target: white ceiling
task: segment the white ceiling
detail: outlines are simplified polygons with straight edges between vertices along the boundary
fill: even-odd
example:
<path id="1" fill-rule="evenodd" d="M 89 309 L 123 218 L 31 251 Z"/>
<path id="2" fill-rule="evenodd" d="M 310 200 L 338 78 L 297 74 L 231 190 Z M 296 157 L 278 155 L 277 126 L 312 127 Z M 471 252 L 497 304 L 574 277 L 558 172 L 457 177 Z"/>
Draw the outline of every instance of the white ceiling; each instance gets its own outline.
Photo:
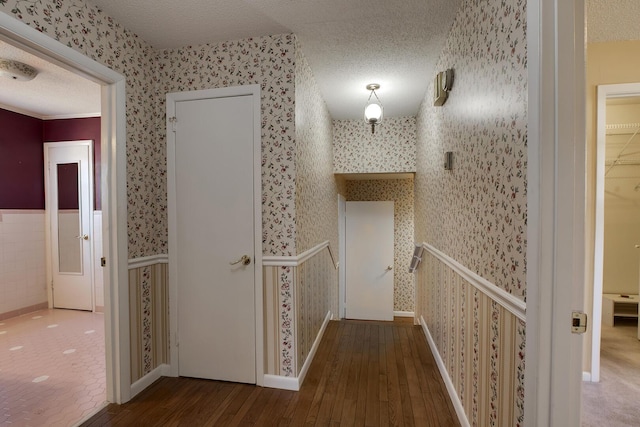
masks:
<path id="1" fill-rule="evenodd" d="M 434 66 L 461 0 L 180 0 L 89 0 L 156 48 L 171 48 L 289 32 L 297 34 L 331 114 L 336 119 L 360 119 L 368 94 L 364 85 L 375 82 L 383 85 L 378 92 L 387 117 L 415 115 L 429 83 L 435 73 Z M 0 57 L 20 60 L 39 69 L 41 74 L 29 83 L 2 80 L 0 88 L 0 103 L 43 117 L 94 114 L 99 111 L 99 86 L 28 54 L 17 51 L 4 43 L 0 43 Z M 621 40 L 640 40 L 640 0 L 587 0 L 589 42 Z"/>
<path id="2" fill-rule="evenodd" d="M 40 58 L 12 46 L 0 40 L 0 58 L 16 60 L 30 65 L 38 70 L 38 74 L 32 81 L 22 81 L 0 78 L 0 107 L 40 118 L 52 118 L 75 117 L 92 115 L 96 116 L 100 115 L 100 89 L 99 85 Z"/>

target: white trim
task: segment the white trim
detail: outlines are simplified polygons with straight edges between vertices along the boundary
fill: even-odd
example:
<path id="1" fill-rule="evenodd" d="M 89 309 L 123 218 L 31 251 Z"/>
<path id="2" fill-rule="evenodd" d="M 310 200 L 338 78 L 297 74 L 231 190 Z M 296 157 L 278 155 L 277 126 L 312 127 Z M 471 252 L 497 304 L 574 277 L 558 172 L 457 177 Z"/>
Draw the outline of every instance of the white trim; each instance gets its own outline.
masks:
<path id="1" fill-rule="evenodd" d="M 177 228 L 176 218 L 177 208 L 176 204 L 175 161 L 175 134 L 171 129 L 170 117 L 175 116 L 176 103 L 182 101 L 251 95 L 253 99 L 253 146 L 254 228 L 254 267 L 255 355 L 256 385 L 263 386 L 264 374 L 263 280 L 262 229 L 262 190 L 261 155 L 262 150 L 261 131 L 261 89 L 258 84 L 172 93 L 166 94 L 167 158 L 168 225 L 169 237 L 168 241 L 169 263 L 169 313 L 177 313 L 178 281 L 176 252 L 177 254 L 177 244 L 174 238 Z M 179 376 L 178 351 L 176 344 L 178 336 L 178 325 L 177 316 L 173 315 L 170 319 L 170 342 L 175 344 L 170 346 L 171 376 Z"/>
<path id="2" fill-rule="evenodd" d="M 470 425 L 463 406 L 456 391 L 452 381 L 446 369 L 444 362 L 441 357 L 437 347 L 431 335 L 427 325 L 422 315 L 420 318 L 420 323 L 427 340 L 432 353 L 440 372 L 442 378 L 445 384 L 459 421 L 462 427 L 470 427 Z"/>
<path id="3" fill-rule="evenodd" d="M 263 386 L 265 387 L 281 389 L 295 391 L 299 391 L 303 383 L 309 368 L 314 358 L 329 321 L 333 318 L 331 311 L 329 311 L 326 316 L 320 329 L 317 335 L 313 345 L 302 368 L 298 377 L 288 377 L 275 375 L 265 374 L 263 378 Z"/>
<path id="4" fill-rule="evenodd" d="M 136 258 L 128 260 L 128 268 L 129 270 L 143 267 L 150 266 L 157 264 L 169 264 L 169 258 L 167 254 L 158 254 L 156 255 Z"/>
<path id="5" fill-rule="evenodd" d="M 606 102 L 608 98 L 621 98 L 640 95 L 640 84 L 636 83 L 597 85 L 596 149 L 596 177 L 595 202 L 594 262 L 592 293 L 592 313 L 590 322 L 591 326 L 591 369 L 589 382 L 600 382 L 600 356 L 601 334 L 603 280 L 604 246 L 605 169 L 606 131 L 612 126 L 626 126 L 624 125 L 606 125 Z"/>
<path id="6" fill-rule="evenodd" d="M 342 195 L 338 193 L 338 233 L 339 237 L 338 241 L 339 263 L 342 267 L 338 270 L 339 291 L 338 318 L 342 319 L 346 317 L 346 269 L 345 271 L 346 261 L 345 251 L 346 245 L 346 198 Z"/>
<path id="7" fill-rule="evenodd" d="M 394 317 L 408 317 L 412 318 L 415 317 L 415 313 L 414 312 L 404 311 L 393 311 Z"/>
<path id="8" fill-rule="evenodd" d="M 92 113 L 83 113 L 51 115 L 42 116 L 42 120 L 48 121 L 49 120 L 73 119 L 90 118 L 97 118 L 101 117 L 101 112 L 94 112 Z"/>
<path id="9" fill-rule="evenodd" d="M 527 100 L 528 139 L 527 152 L 527 300 L 524 425 L 530 427 L 543 425 L 551 427 L 580 425 L 581 371 L 583 336 L 572 334 L 568 324 L 572 310 L 584 310 L 585 244 L 585 115 L 585 1 L 541 0 L 527 6 L 528 95 Z"/>
<path id="10" fill-rule="evenodd" d="M 583 371 L 582 374 L 582 381 L 585 382 L 590 382 L 592 381 L 592 377 L 590 373 L 585 371 Z"/>
<path id="11" fill-rule="evenodd" d="M 428 244 L 423 242 L 422 245 L 428 252 L 435 256 L 441 261 L 447 265 L 472 285 L 520 319 L 526 321 L 526 303 L 512 295 L 485 279 L 434 247 Z"/>
<path id="12" fill-rule="evenodd" d="M 170 366 L 167 364 L 162 364 L 135 382 L 131 386 L 131 398 L 134 397 L 152 384 L 159 379 L 164 376 L 169 376 L 170 372 Z"/>
<path id="13" fill-rule="evenodd" d="M 41 120 L 43 120 L 43 116 L 40 115 L 31 111 L 20 108 L 13 106 L 1 103 L 0 104 L 0 108 L 9 111 L 26 116 L 34 118 Z"/>
<path id="14" fill-rule="evenodd" d="M 265 374 L 263 377 L 263 387 L 273 388 L 294 391 L 299 391 L 299 383 L 297 377 L 288 377 L 275 375 Z"/>
<path id="15" fill-rule="evenodd" d="M 107 266 L 103 269 L 105 298 L 105 336 L 107 400 L 116 403 L 123 403 L 129 400 L 130 386 L 129 324 L 127 271 L 125 267 L 127 258 L 127 214 L 126 165 L 126 95 L 125 91 L 126 81 L 124 76 L 95 61 L 3 12 L 0 12 L 0 38 L 26 51 L 72 71 L 102 85 L 101 96 L 101 108 L 103 120 L 101 120 L 102 199 L 104 216 L 103 229 L 103 252 L 107 259 Z"/>
<path id="16" fill-rule="evenodd" d="M 329 322 L 332 318 L 332 314 L 330 310 L 327 314 L 312 346 L 300 372 L 298 378 L 299 388 L 303 383 L 309 368 L 312 362 L 325 331 L 326 328 Z"/>
<path id="17" fill-rule="evenodd" d="M 338 269 L 339 265 L 336 261 L 330 246 L 329 241 L 325 241 L 310 249 L 296 256 L 263 256 L 262 263 L 263 266 L 286 266 L 297 267 L 321 251 L 326 248 L 328 249 L 335 268 Z"/>

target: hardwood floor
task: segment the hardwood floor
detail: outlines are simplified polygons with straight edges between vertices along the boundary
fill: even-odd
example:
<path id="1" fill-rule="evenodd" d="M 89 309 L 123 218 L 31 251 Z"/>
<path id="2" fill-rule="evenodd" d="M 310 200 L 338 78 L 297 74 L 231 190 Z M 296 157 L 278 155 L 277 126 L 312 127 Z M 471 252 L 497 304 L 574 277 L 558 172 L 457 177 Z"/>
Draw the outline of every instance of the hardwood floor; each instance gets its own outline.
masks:
<path id="1" fill-rule="evenodd" d="M 111 426 L 231 426 L 235 425 L 280 426 L 459 426 L 458 420 L 435 362 L 421 328 L 405 321 L 385 322 L 369 322 L 344 320 L 330 322 L 300 391 L 296 392 L 258 387 L 250 385 L 186 378 L 162 378 L 127 404 L 121 405 L 110 405 L 85 423 L 84 427 Z"/>

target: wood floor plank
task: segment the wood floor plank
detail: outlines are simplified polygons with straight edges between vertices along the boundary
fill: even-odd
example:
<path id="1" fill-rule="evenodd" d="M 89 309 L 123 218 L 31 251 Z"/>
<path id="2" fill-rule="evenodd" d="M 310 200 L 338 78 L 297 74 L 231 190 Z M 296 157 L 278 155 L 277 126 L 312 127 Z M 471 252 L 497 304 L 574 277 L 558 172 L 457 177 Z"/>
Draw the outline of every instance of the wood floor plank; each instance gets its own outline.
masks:
<path id="1" fill-rule="evenodd" d="M 421 329 L 406 321 L 392 322 L 342 321 L 330 322 L 299 392 L 257 387 L 251 385 L 186 378 L 162 378 L 129 402 L 122 405 L 109 405 L 85 423 L 82 427 L 119 426 L 228 426 L 232 425 L 255 426 L 413 426 L 459 426 L 456 415 L 439 372 Z"/>

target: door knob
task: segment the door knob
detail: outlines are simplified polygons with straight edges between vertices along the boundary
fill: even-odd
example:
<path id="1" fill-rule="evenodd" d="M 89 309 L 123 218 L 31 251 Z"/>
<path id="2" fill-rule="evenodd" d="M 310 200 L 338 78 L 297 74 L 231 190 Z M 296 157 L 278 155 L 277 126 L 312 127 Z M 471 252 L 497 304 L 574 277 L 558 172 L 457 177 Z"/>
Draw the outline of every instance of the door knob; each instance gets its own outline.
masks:
<path id="1" fill-rule="evenodd" d="M 89 236 L 86 234 L 82 235 L 74 236 L 78 239 L 89 240 Z"/>
<path id="2" fill-rule="evenodd" d="M 251 259 L 249 256 L 245 255 L 242 256 L 242 257 L 234 262 L 230 262 L 230 265 L 234 265 L 242 263 L 242 265 L 248 265 L 251 263 Z"/>
<path id="3" fill-rule="evenodd" d="M 393 268 L 390 264 L 386 269 L 387 271 L 391 271 Z"/>

